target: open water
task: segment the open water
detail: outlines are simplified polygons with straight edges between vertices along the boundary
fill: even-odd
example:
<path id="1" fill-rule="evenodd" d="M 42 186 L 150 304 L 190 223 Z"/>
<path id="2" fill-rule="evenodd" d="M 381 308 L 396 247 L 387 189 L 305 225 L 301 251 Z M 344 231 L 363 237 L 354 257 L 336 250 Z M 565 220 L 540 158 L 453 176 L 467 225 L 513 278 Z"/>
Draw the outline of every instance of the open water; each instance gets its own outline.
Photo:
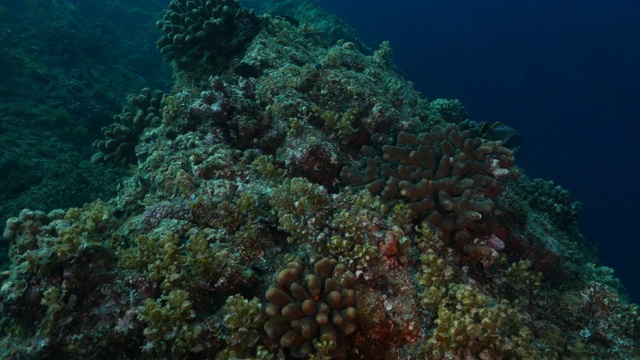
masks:
<path id="1" fill-rule="evenodd" d="M 608 266 L 613 268 L 636 302 L 640 300 L 640 153 L 638 142 L 640 121 L 640 3 L 635 1 L 589 0 L 585 1 L 423 0 L 386 1 L 380 0 L 355 1 L 321 0 L 323 4 L 351 24 L 374 49 L 382 40 L 389 40 L 394 51 L 394 60 L 404 74 L 428 98 L 459 98 L 475 121 L 503 122 L 517 129 L 525 140 L 516 163 L 530 176 L 551 180 L 570 191 L 573 199 L 582 203 L 580 228 L 588 241 L 597 245 L 600 259 Z"/>

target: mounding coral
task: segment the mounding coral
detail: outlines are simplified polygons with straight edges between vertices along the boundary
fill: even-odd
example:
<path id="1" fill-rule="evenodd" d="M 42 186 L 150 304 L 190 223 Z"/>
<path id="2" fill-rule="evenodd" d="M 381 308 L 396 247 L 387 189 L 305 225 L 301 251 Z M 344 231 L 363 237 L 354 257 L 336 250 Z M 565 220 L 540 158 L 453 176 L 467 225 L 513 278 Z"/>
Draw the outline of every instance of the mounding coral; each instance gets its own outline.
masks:
<path id="1" fill-rule="evenodd" d="M 210 57 L 212 61 L 218 56 L 223 57 L 232 55 L 240 49 L 256 35 L 260 27 L 260 20 L 253 12 L 240 6 L 238 0 L 172 0 L 162 19 L 157 22 L 157 26 L 165 33 L 156 44 L 167 61 L 174 60 L 180 66 L 193 64 L 205 56 Z"/>
<path id="2" fill-rule="evenodd" d="M 183 66 L 175 67 L 177 82 L 169 95 L 146 91 L 131 100 L 134 106 L 117 117 L 97 157 L 98 161 L 138 162 L 112 199 L 48 213 L 26 209 L 7 221 L 3 236 L 10 245 L 10 267 L 0 273 L 0 357 L 6 358 L 349 359 L 488 359 L 640 358 L 640 310 L 627 300 L 611 269 L 599 265 L 575 228 L 577 208 L 564 191 L 539 181 L 530 182 L 514 164 L 514 151 L 498 140 L 489 140 L 481 125 L 471 121 L 458 101 L 426 100 L 391 68 L 391 45 L 384 43 L 370 55 L 348 41 L 327 45 L 313 25 L 265 15 L 256 29 L 252 14 L 232 1 L 173 1 L 161 22 L 167 34 L 161 41 Z M 220 19 L 224 26 L 201 36 L 206 22 Z M 245 25 L 257 33 L 248 37 L 236 31 Z"/>
<path id="3" fill-rule="evenodd" d="M 154 91 L 148 88 L 143 88 L 140 94 L 127 96 L 130 106 L 125 106 L 120 114 L 114 116 L 114 123 L 101 129 L 106 139 L 102 140 L 95 140 L 93 145 L 100 151 L 94 155 L 91 159 L 93 163 L 107 162 L 124 163 L 136 163 L 136 158 L 135 147 L 138 143 L 140 135 L 146 128 L 158 126 L 161 122 L 162 116 L 160 112 L 163 106 L 164 93 L 158 90 Z"/>
<path id="4" fill-rule="evenodd" d="M 356 292 L 353 288 L 356 280 L 355 275 L 346 266 L 332 259 L 323 258 L 313 263 L 313 271 L 306 270 L 302 262 L 298 261 L 291 262 L 276 275 L 276 286 L 271 286 L 264 295 L 269 302 L 266 308 L 268 319 L 264 326 L 267 335 L 283 347 L 289 349 L 292 355 L 298 358 L 307 358 L 318 350 L 314 345 L 319 341 L 332 342 L 332 354 L 338 354 L 344 344 L 344 337 L 353 333 L 356 328 Z"/>

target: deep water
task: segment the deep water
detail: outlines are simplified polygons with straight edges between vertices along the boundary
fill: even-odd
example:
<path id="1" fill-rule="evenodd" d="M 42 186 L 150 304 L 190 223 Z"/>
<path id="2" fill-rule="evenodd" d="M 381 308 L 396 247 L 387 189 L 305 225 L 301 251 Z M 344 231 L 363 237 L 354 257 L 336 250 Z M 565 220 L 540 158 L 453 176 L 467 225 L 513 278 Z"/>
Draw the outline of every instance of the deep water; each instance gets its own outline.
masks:
<path id="1" fill-rule="evenodd" d="M 531 176 L 551 180 L 570 191 L 573 199 L 583 203 L 579 225 L 588 241 L 597 245 L 600 259 L 615 270 L 635 302 L 640 301 L 640 283 L 636 280 L 640 270 L 640 222 L 639 158 L 640 40 L 640 3 L 632 1 L 533 1 L 459 0 L 445 1 L 423 0 L 404 1 L 364 0 L 357 1 L 321 0 L 322 4 L 352 25 L 372 48 L 384 40 L 389 40 L 394 51 L 394 60 L 404 74 L 428 98 L 459 98 L 474 121 L 505 122 L 518 130 L 525 140 L 517 162 Z"/>

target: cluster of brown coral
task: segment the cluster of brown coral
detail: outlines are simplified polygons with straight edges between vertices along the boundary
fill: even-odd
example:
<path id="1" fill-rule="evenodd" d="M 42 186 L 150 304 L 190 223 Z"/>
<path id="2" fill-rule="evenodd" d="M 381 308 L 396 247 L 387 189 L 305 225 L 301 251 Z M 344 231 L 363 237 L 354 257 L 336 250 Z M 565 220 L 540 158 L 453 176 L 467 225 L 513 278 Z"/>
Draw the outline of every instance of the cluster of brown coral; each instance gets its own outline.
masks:
<path id="1" fill-rule="evenodd" d="M 323 258 L 313 263 L 313 271 L 305 270 L 303 263 L 299 261 L 291 262 L 277 274 L 277 286 L 271 286 L 264 295 L 269 302 L 265 310 L 269 319 L 264 326 L 267 335 L 285 348 L 289 349 L 292 355 L 298 358 L 306 358 L 317 351 L 315 345 L 318 341 L 329 341 L 338 344 L 338 338 L 353 333 L 356 328 L 356 306 L 355 276 L 346 266 L 332 259 Z M 334 355 L 340 351 L 344 354 L 344 349 L 334 349 L 330 352 Z M 345 342 L 339 342 L 342 346 Z"/>
<path id="2" fill-rule="evenodd" d="M 153 91 L 148 88 L 143 88 L 140 94 L 134 95 L 129 95 L 128 100 L 131 106 L 125 106 L 120 114 L 113 116 L 114 123 L 101 129 L 106 139 L 102 140 L 95 140 L 93 145 L 100 151 L 93 156 L 91 160 L 95 163 L 105 162 L 128 163 L 136 163 L 135 145 L 136 147 L 139 137 L 146 128 L 153 126 L 158 126 L 161 122 L 162 116 L 160 112 L 164 104 L 164 92 L 157 90 Z"/>
<path id="3" fill-rule="evenodd" d="M 229 56 L 236 52 L 256 35 L 259 29 L 260 21 L 254 13 L 240 6 L 237 0 L 172 0 L 162 19 L 157 22 L 157 26 L 166 34 L 158 40 L 157 45 L 161 53 L 165 55 L 165 60 L 175 60 L 178 65 L 186 65 L 191 64 L 206 55 L 215 57 L 220 56 Z"/>
<path id="4" fill-rule="evenodd" d="M 520 183 L 517 189 L 521 195 L 523 200 L 527 201 L 531 207 L 539 209 L 541 213 L 548 214 L 550 221 L 558 227 L 565 227 L 573 224 L 580 218 L 580 213 L 581 203 L 573 201 L 568 191 L 554 184 L 553 181 L 548 181 L 541 179 L 535 179 L 528 181 L 524 181 Z"/>
<path id="5" fill-rule="evenodd" d="M 404 200 L 417 219 L 425 219 L 438 229 L 440 238 L 452 240 L 468 254 L 488 266 L 497 258 L 496 250 L 503 250 L 497 240 L 492 244 L 481 238 L 490 235 L 498 226 L 495 214 L 496 204 L 494 200 L 504 188 L 503 181 L 517 178 L 519 172 L 513 167 L 514 159 L 513 152 L 501 146 L 500 142 L 486 141 L 467 130 L 461 131 L 458 125 L 452 124 L 444 128 L 437 126 L 427 133 L 417 135 L 406 132 L 399 132 L 395 144 L 380 134 L 374 136 L 375 147 L 363 145 L 362 152 L 365 158 L 362 162 L 343 168 L 341 175 L 345 181 L 355 187 L 362 186 L 386 200 Z"/>

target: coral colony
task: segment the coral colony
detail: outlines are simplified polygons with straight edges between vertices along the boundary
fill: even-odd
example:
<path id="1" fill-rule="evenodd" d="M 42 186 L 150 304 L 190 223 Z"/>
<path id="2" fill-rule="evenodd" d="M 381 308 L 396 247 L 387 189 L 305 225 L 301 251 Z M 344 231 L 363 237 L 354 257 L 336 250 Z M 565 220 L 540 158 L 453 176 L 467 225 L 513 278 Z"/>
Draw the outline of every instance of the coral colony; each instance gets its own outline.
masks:
<path id="1" fill-rule="evenodd" d="M 3 235 L 10 244 L 11 268 L 1 273 L 2 357 L 9 359 L 63 358 L 84 359 L 608 359 L 639 359 L 640 309 L 626 300 L 610 269 L 599 266 L 577 230 L 578 207 L 565 191 L 543 180 L 530 180 L 515 164 L 513 130 L 508 127 L 504 139 L 469 118 L 459 101 L 425 99 L 390 67 L 391 49 L 387 42 L 368 55 L 349 41 L 330 42 L 309 24 L 278 16 L 257 15 L 231 0 L 172 0 L 157 26 L 165 33 L 157 44 L 166 60 L 175 64 L 175 85 L 169 93 L 143 89 L 103 132 L 105 139 L 96 141 L 96 164 L 130 164 L 133 173 L 120 184 L 117 196 L 75 208 L 46 212 L 26 210 L 8 220 Z"/>

